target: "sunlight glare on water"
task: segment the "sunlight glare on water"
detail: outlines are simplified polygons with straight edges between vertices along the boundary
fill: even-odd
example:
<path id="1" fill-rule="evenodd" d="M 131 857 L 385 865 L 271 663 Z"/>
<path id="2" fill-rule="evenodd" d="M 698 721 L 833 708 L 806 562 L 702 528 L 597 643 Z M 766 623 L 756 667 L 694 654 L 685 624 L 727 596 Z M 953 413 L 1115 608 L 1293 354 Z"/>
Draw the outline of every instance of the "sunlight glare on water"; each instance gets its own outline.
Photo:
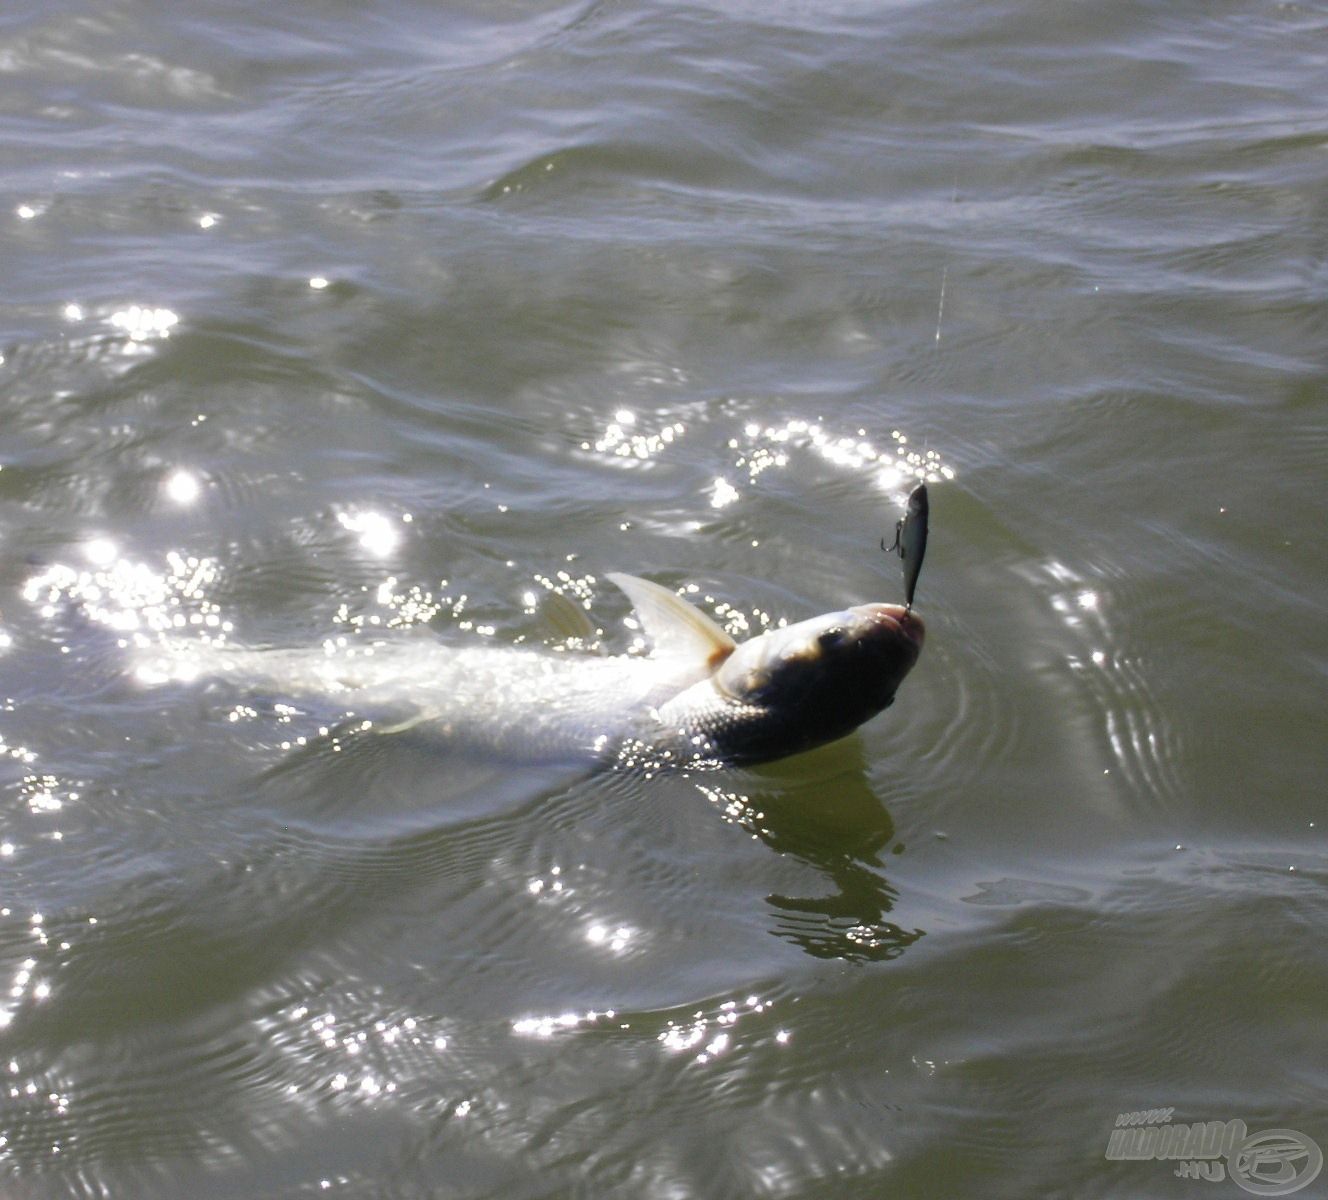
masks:
<path id="1" fill-rule="evenodd" d="M 356 536 L 360 545 L 374 557 L 387 557 L 397 548 L 401 540 L 401 531 L 395 523 L 383 514 L 372 511 L 353 510 L 337 514 L 337 519 L 344 529 Z"/>
<path id="2" fill-rule="evenodd" d="M 165 482 L 164 489 L 167 495 L 174 503 L 184 506 L 190 505 L 197 501 L 201 493 L 201 486 L 197 476 L 186 470 L 181 469 L 171 473 Z"/>
<path id="3" fill-rule="evenodd" d="M 852 433 L 838 433 L 821 421 L 791 418 L 781 423 L 744 422 L 726 441 L 729 457 L 726 473 L 715 477 L 707 490 L 707 502 L 715 509 L 728 508 L 743 499 L 742 484 L 750 485 L 768 470 L 793 470 L 810 455 L 897 498 L 919 482 L 947 482 L 956 479 L 956 472 L 934 448 L 916 449 L 902 431 L 894 428 L 885 447 L 875 444 L 861 427 Z M 636 412 L 619 409 L 595 442 L 581 442 L 581 449 L 645 464 L 667 457 L 680 443 L 687 429 L 683 422 L 640 417 Z"/>
<path id="4" fill-rule="evenodd" d="M 106 322 L 113 328 L 126 333 L 131 343 L 140 343 L 169 337 L 180 319 L 176 313 L 166 308 L 150 308 L 135 304 L 110 314 Z"/>
<path id="5" fill-rule="evenodd" d="M 96 570 L 78 570 L 62 564 L 53 564 L 29 578 L 24 584 L 23 597 L 49 618 L 55 617 L 61 604 L 72 603 L 91 620 L 110 629 L 142 638 L 193 627 L 202 641 L 223 641 L 235 626 L 224 618 L 219 607 L 208 600 L 208 587 L 217 579 L 218 564 L 213 560 L 171 551 L 167 554 L 164 572 L 122 556 L 112 541 L 99 537 L 84 544 L 84 553 Z"/>

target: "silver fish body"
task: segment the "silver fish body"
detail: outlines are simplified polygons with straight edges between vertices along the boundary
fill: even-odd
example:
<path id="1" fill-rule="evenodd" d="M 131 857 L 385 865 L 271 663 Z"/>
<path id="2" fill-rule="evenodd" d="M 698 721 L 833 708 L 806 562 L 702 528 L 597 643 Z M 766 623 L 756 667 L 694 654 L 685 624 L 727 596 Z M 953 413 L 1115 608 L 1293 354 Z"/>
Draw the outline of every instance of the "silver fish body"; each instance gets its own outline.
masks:
<path id="1" fill-rule="evenodd" d="M 916 662 L 926 634 L 922 620 L 899 605 L 867 604 L 820 616 L 761 635 L 740 645 L 713 674 L 683 690 L 658 709 L 659 724 L 665 731 L 677 731 L 684 743 L 708 748 L 708 756 L 728 763 L 749 764 L 771 761 L 840 739 L 893 703 L 899 685 Z"/>
<path id="2" fill-rule="evenodd" d="M 629 596 L 654 647 L 649 655 L 606 656 L 487 645 L 450 646 L 421 631 L 367 645 L 293 649 L 255 649 L 187 643 L 154 646 L 139 659 L 139 676 L 146 681 L 222 677 L 248 689 L 271 691 L 276 699 L 327 696 L 356 715 L 415 726 L 466 746 L 525 761 L 592 759 L 668 766 L 699 762 L 748 763 L 770 761 L 842 737 L 889 705 L 922 648 L 922 620 L 898 605 L 868 604 L 776 629 L 738 645 L 707 617 L 664 588 L 629 576 L 610 576 Z"/>

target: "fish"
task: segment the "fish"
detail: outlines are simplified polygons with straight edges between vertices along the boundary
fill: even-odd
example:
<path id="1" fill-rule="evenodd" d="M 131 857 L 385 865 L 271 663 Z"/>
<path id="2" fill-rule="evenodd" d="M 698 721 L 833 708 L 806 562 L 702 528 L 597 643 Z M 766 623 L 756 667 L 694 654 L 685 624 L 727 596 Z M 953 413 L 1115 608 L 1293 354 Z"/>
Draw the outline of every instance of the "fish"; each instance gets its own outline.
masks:
<path id="1" fill-rule="evenodd" d="M 133 673 L 142 684 L 219 679 L 287 702 L 302 697 L 329 697 L 349 712 L 444 737 L 461 745 L 524 762 L 591 760 L 625 766 L 751 765 L 772 761 L 842 738 L 890 705 L 918 657 L 926 635 L 922 619 L 897 604 L 866 603 L 803 620 L 738 643 L 708 616 L 662 585 L 617 572 L 606 577 L 627 596 L 651 648 L 649 653 L 606 655 L 527 647 L 445 643 L 424 629 L 357 644 L 331 640 L 312 648 L 254 647 L 167 640 L 142 648 Z"/>
<path id="2" fill-rule="evenodd" d="M 917 581 L 927 547 L 929 506 L 926 484 L 919 484 L 909 496 L 905 516 L 897 522 L 895 542 L 889 548 L 881 538 L 881 547 L 888 553 L 898 551 L 904 566 L 906 610 L 912 611 Z"/>

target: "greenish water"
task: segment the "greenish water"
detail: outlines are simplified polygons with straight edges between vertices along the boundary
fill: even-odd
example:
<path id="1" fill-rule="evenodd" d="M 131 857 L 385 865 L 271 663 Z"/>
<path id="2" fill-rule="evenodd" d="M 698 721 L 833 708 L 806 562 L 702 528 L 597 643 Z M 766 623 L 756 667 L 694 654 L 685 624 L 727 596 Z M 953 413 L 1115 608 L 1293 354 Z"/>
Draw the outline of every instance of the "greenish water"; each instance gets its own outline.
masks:
<path id="1" fill-rule="evenodd" d="M 1328 172 L 1323 8 L 1290 4 L 902 4 L 213 6 L 117 1 L 9 5 L 0 16 L 0 977 L 0 1175 L 5 1196 L 760 1197 L 1245 1196 L 1240 1185 L 1177 1177 L 1177 1162 L 1106 1159 L 1118 1114 L 1174 1107 L 1174 1119 L 1297 1130 L 1328 1151 L 1325 538 Z M 625 570 L 680 588 L 738 629 L 902 594 L 898 563 L 878 550 L 917 468 L 931 470 L 932 538 L 917 598 L 929 642 L 893 708 L 846 743 L 765 769 L 666 776 L 542 771 L 462 757 L 426 734 L 359 732 L 341 707 L 209 683 L 142 686 L 120 642 L 167 627 L 253 645 L 310 646 L 406 624 L 496 645 L 551 636 L 538 600 L 550 586 L 591 598 L 613 646 L 632 639 L 606 572 Z"/>

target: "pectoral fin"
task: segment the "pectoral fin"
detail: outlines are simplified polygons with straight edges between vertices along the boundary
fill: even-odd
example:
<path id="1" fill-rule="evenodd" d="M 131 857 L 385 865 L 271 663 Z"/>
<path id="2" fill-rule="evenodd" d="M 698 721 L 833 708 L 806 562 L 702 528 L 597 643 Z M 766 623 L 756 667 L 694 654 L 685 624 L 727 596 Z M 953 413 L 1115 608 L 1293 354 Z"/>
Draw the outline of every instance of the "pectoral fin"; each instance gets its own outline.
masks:
<path id="1" fill-rule="evenodd" d="M 545 594 L 541 608 L 541 618 L 558 639 L 565 640 L 577 640 L 587 643 L 592 643 L 599 633 L 585 610 L 561 593 L 551 591 Z"/>
<path id="2" fill-rule="evenodd" d="M 704 664 L 711 671 L 720 665 L 736 647 L 735 641 L 710 618 L 672 592 L 656 584 L 628 574 L 612 573 L 607 577 L 629 597 L 647 636 L 652 640 L 655 655 L 685 657 Z"/>

